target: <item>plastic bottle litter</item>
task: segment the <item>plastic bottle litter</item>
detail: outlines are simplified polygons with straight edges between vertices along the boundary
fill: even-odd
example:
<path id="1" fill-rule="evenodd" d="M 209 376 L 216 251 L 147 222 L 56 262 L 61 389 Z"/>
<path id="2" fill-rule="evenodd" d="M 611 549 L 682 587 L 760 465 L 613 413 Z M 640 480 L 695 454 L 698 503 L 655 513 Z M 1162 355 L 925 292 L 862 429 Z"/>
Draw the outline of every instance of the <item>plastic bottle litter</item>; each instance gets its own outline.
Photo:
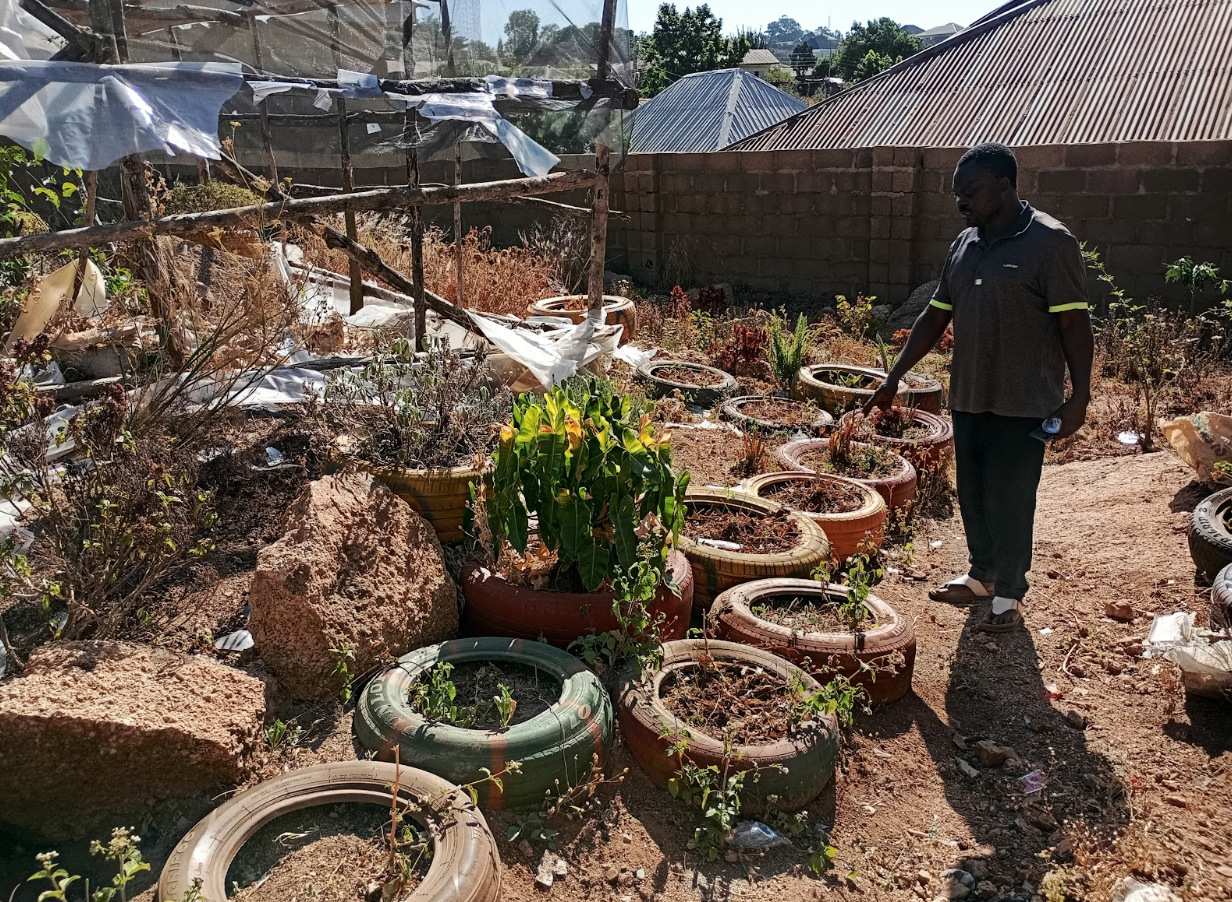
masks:
<path id="1" fill-rule="evenodd" d="M 778 833 L 769 826 L 757 821 L 747 821 L 739 823 L 728 842 L 730 848 L 740 851 L 764 851 L 790 845 L 790 840 Z"/>

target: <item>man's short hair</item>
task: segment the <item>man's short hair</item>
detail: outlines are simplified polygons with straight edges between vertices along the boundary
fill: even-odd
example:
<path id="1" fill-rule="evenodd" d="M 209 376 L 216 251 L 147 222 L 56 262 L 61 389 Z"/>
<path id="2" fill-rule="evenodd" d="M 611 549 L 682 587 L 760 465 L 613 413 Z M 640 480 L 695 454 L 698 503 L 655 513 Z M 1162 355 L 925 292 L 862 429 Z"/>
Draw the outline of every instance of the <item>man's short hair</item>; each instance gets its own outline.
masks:
<path id="1" fill-rule="evenodd" d="M 1017 162 L 1013 151 L 1007 146 L 1001 143 L 990 142 L 980 144 L 967 151 L 959 161 L 959 166 L 968 165 L 980 166 L 998 178 L 1006 177 L 1012 186 L 1017 187 Z"/>

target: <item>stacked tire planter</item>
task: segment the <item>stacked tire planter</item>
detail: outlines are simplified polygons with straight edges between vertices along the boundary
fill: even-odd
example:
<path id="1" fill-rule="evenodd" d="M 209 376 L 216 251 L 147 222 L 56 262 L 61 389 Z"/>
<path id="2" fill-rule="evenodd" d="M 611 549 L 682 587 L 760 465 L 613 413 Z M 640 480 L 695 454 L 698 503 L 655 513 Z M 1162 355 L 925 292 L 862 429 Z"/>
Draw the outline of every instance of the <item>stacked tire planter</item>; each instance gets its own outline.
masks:
<path id="1" fill-rule="evenodd" d="M 258 830 L 282 815 L 312 807 L 345 803 L 371 804 L 389 811 L 394 783 L 398 786 L 398 799 L 417 821 L 432 822 L 448 827 L 432 831 L 432 864 L 406 902 L 496 902 L 500 897 L 501 867 L 496 844 L 485 820 L 465 792 L 434 775 L 414 768 L 370 761 L 322 764 L 294 770 L 248 789 L 229 799 L 191 829 L 174 849 L 161 872 L 157 894 L 160 902 L 180 902 L 196 881 L 201 880 L 199 898 L 224 902 L 229 897 L 226 879 L 229 866 L 244 845 Z"/>
<path id="2" fill-rule="evenodd" d="M 471 465 L 449 468 L 425 469 L 395 468 L 374 468 L 372 474 L 431 524 L 441 542 L 460 542 L 464 539 L 463 517 L 469 498 L 470 484 L 482 485 L 481 471 Z"/>
<path id="3" fill-rule="evenodd" d="M 798 399 L 812 401 L 827 411 L 836 415 L 862 406 L 872 398 L 875 388 L 858 387 L 850 388 L 828 380 L 828 375 L 859 376 L 879 383 L 885 379 L 887 374 L 879 369 L 831 363 L 824 363 L 801 367 L 796 380 L 795 391 Z M 936 380 L 919 373 L 908 373 L 895 399 L 899 404 L 932 413 L 940 413 L 943 387 Z"/>
<path id="4" fill-rule="evenodd" d="M 700 364 L 674 360 L 654 360 L 643 364 L 636 369 L 637 379 L 644 384 L 649 395 L 656 398 L 670 395 L 678 390 L 686 401 L 704 408 L 711 408 L 717 405 L 737 387 L 736 380 L 729 374 L 721 370 Z M 706 376 L 711 385 L 702 385 L 675 381 L 658 375 L 662 370 L 677 367 Z"/>
<path id="5" fill-rule="evenodd" d="M 913 624 L 882 599 L 870 594 L 865 605 L 875 625 L 868 630 L 835 632 L 802 632 L 763 619 L 753 614 L 751 609 L 777 596 L 816 598 L 819 603 L 840 602 L 846 599 L 846 587 L 796 579 L 773 579 L 754 582 L 728 590 L 716 600 L 711 616 L 718 638 L 764 649 L 807 669 L 823 684 L 840 673 L 864 688 L 872 704 L 885 704 L 900 699 L 909 691 L 916 657 L 916 642 Z M 861 665 L 872 665 L 871 672 Z"/>
<path id="6" fill-rule="evenodd" d="M 591 593 L 557 592 L 514 585 L 494 570 L 472 561 L 463 568 L 460 581 L 466 603 L 463 615 L 468 631 L 476 634 L 535 640 L 542 638 L 554 646 L 565 649 L 575 640 L 592 632 L 601 633 L 620 628 L 613 613 L 614 592 L 610 590 Z M 668 556 L 668 576 L 680 594 L 667 585 L 660 586 L 649 608 L 650 616 L 665 615 L 660 635 L 666 640 L 682 638 L 687 631 L 694 598 L 694 575 L 688 559 L 678 551 Z"/>
<path id="7" fill-rule="evenodd" d="M 866 484 L 850 478 L 825 474 L 812 474 L 797 472 L 781 472 L 754 477 L 745 483 L 745 491 L 760 498 L 776 503 L 773 498 L 767 497 L 770 490 L 787 483 L 821 481 L 839 483 L 850 486 L 861 494 L 863 503 L 857 510 L 843 513 L 817 513 L 809 511 L 798 511 L 821 527 L 830 543 L 832 557 L 841 563 L 853 555 L 862 552 L 872 553 L 880 549 L 884 539 L 888 507 L 880 494 Z"/>
<path id="8" fill-rule="evenodd" d="M 905 512 L 915 500 L 918 476 L 915 467 L 901 455 L 897 455 L 900 464 L 899 471 L 893 476 L 881 478 L 868 478 L 850 477 L 877 491 L 885 501 L 891 513 L 896 515 Z M 828 439 L 790 441 L 778 449 L 776 456 L 787 469 L 808 473 L 816 472 L 801 463 L 802 458 L 811 452 L 825 451 L 829 445 Z M 861 443 L 852 443 L 858 447 Z"/>
<path id="9" fill-rule="evenodd" d="M 800 541 L 791 551 L 772 554 L 760 554 L 726 550 L 699 543 L 689 535 L 688 518 L 678 546 L 693 567 L 693 607 L 701 612 L 708 610 L 714 599 L 728 588 L 754 580 L 775 577 L 805 577 L 830 560 L 830 544 L 822 528 L 806 516 L 797 512 L 789 512 L 800 532 Z M 779 505 L 743 492 L 698 491 L 686 495 L 686 508 L 690 511 L 705 507 L 716 507 L 763 518 L 784 509 Z"/>
<path id="10" fill-rule="evenodd" d="M 918 469 L 935 469 L 944 465 L 952 458 L 954 451 L 954 435 L 952 423 L 947 417 L 917 409 L 911 412 L 913 425 L 929 429 L 929 434 L 919 438 L 907 439 L 881 435 L 870 429 L 860 433 L 860 440 L 890 448 L 908 460 Z M 850 411 L 839 420 L 840 426 L 861 415 L 858 411 Z"/>
<path id="11" fill-rule="evenodd" d="M 1210 621 L 1213 629 L 1232 630 L 1232 562 L 1220 572 L 1214 582 L 1212 591 L 1210 613 Z"/>
<path id="12" fill-rule="evenodd" d="M 810 410 L 815 416 L 807 428 L 814 433 L 823 434 L 833 426 L 833 417 L 825 411 L 788 398 L 770 395 L 766 396 L 751 395 L 733 398 L 724 403 L 720 413 L 726 418 L 742 428 L 756 428 L 766 432 L 786 432 L 803 429 L 804 427 L 786 425 L 754 417 L 746 412 L 745 408 L 753 403 L 774 401 L 792 404 Z"/>
<path id="13" fill-rule="evenodd" d="M 498 638 L 456 639 L 412 652 L 368 684 L 355 711 L 356 738 L 382 760 L 393 760 L 395 747 L 401 763 L 419 767 L 459 785 L 483 780 L 483 767 L 497 774 L 512 761 L 522 762 L 521 771 L 504 777 L 503 789 L 487 781 L 477 787 L 481 807 L 519 809 L 540 807 L 548 790 L 557 791 L 588 780 L 594 755 L 604 762 L 613 741 L 613 716 L 609 697 L 597 677 L 573 656 L 544 643 Z M 454 664 L 503 662 L 533 667 L 562 685 L 560 698 L 549 710 L 500 732 L 469 729 L 427 720 L 409 706 L 410 689 L 438 662 Z"/>
<path id="14" fill-rule="evenodd" d="M 563 316 L 575 323 L 582 323 L 587 318 L 586 296 L 576 295 L 550 298 L 535 302 L 528 307 L 528 311 L 531 315 L 542 316 Z M 619 342 L 623 345 L 635 337 L 637 324 L 636 309 L 632 300 L 621 296 L 603 295 L 603 311 L 606 325 L 620 325 L 625 327 Z"/>
<path id="15" fill-rule="evenodd" d="M 838 727 L 832 716 L 807 722 L 791 736 L 770 744 L 725 749 L 722 739 L 704 734 L 673 716 L 659 697 L 665 679 L 683 669 L 696 668 L 705 655 L 715 664 L 759 668 L 783 680 L 785 687 L 795 678 L 809 694 L 822 688 L 813 678 L 789 662 L 766 651 L 735 643 L 719 641 L 685 640 L 664 644 L 662 664 L 644 677 L 634 664 L 621 673 L 617 698 L 618 718 L 626 745 L 657 786 L 666 788 L 682 761 L 666 753 L 680 731 L 688 732 L 688 746 L 680 757 L 699 767 L 717 766 L 722 774 L 759 770 L 759 780 L 746 782 L 741 798 L 741 814 L 757 814 L 771 807 L 786 811 L 802 808 L 815 798 L 833 777 L 838 751 Z"/>
<path id="16" fill-rule="evenodd" d="M 1232 488 L 1216 492 L 1197 505 L 1193 513 L 1188 537 L 1190 550 L 1200 581 L 1210 584 L 1222 569 L 1232 563 L 1232 534 L 1227 521 L 1232 518 Z"/>

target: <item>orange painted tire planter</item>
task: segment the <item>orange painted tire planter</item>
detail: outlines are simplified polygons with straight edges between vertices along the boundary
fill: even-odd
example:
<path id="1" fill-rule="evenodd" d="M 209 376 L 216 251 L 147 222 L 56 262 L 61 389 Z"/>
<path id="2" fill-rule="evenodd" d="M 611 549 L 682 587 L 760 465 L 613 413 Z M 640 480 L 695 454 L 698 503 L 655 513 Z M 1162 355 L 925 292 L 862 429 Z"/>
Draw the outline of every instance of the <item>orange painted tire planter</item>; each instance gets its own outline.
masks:
<path id="1" fill-rule="evenodd" d="M 570 654 L 540 642 L 489 637 L 453 640 L 414 651 L 400 658 L 395 666 L 374 678 L 362 693 L 354 718 L 355 737 L 382 760 L 393 760 L 396 747 L 401 764 L 420 768 L 459 785 L 483 779 L 482 767 L 499 774 L 511 760 L 522 762 L 521 772 L 503 777 L 503 789 L 487 781 L 477 787 L 480 807 L 516 809 L 539 808 L 547 792 L 585 783 L 591 776 L 592 756 L 597 754 L 602 765 L 613 742 L 613 714 L 609 696 L 593 672 Z M 502 662 L 532 667 L 562 684 L 561 695 L 552 707 L 528 720 L 499 731 L 467 729 L 426 719 L 409 707 L 410 688 L 435 664 L 446 661 L 453 664 Z"/>
<path id="2" fill-rule="evenodd" d="M 803 366 L 798 373 L 795 386 L 796 397 L 801 400 L 811 400 L 830 413 L 837 415 L 861 406 L 872 399 L 874 388 L 849 388 L 826 380 L 826 374 L 856 375 L 879 381 L 886 379 L 885 371 L 873 368 L 831 363 Z M 919 373 L 911 372 L 905 377 L 896 396 L 896 403 L 933 413 L 940 413 L 943 388 L 938 381 Z"/>
<path id="3" fill-rule="evenodd" d="M 585 307 L 586 297 L 581 295 L 555 297 L 534 302 L 528 308 L 529 314 L 540 316 L 565 316 L 575 323 L 580 323 L 588 316 Z M 637 322 L 636 309 L 632 300 L 621 296 L 603 295 L 603 307 L 606 324 L 625 326 L 620 341 L 622 345 L 635 338 Z M 583 305 L 581 309 L 566 309 L 567 305 L 580 300 Z"/>
<path id="4" fill-rule="evenodd" d="M 908 511 L 916 498 L 917 474 L 915 467 L 900 454 L 895 454 L 901 463 L 899 472 L 891 477 L 868 479 L 851 477 L 877 491 L 885 501 L 891 514 L 899 515 Z M 788 469 L 808 473 L 816 472 L 800 462 L 802 457 L 811 452 L 826 450 L 829 439 L 811 439 L 790 442 L 780 447 L 776 453 L 777 459 Z"/>
<path id="5" fill-rule="evenodd" d="M 758 618 L 750 609 L 777 595 L 810 596 L 837 601 L 846 600 L 846 588 L 838 585 L 827 586 L 812 580 L 779 579 L 760 581 L 733 588 L 717 599 L 711 616 L 717 638 L 765 649 L 805 668 L 823 684 L 840 673 L 865 688 L 872 704 L 885 704 L 900 699 L 909 691 L 916 657 L 916 642 L 913 624 L 882 599 L 870 594 L 865 605 L 877 623 L 871 630 L 856 632 L 802 632 Z M 886 666 L 894 661 L 894 672 L 872 674 L 862 670 L 861 664 Z"/>
<path id="6" fill-rule="evenodd" d="M 785 686 L 794 678 L 800 680 L 809 694 L 822 688 L 810 675 L 784 659 L 753 647 L 721 641 L 684 640 L 663 645 L 663 664 L 644 679 L 635 664 L 622 672 L 617 698 L 617 716 L 625 743 L 655 784 L 665 789 L 681 764 L 678 759 L 665 753 L 675 741 L 668 733 L 686 729 L 691 737 L 682 758 L 700 767 L 717 766 L 721 773 L 761 769 L 758 781 L 747 780 L 741 796 L 741 814 L 758 814 L 770 807 L 792 811 L 806 806 L 833 778 L 838 752 L 838 727 L 832 716 L 807 722 L 792 735 L 765 745 L 736 747 L 727 756 L 721 738 L 711 737 L 675 718 L 663 703 L 659 694 L 665 680 L 679 670 L 697 667 L 699 658 L 707 653 L 716 664 L 755 667 L 782 678 Z"/>
<path id="7" fill-rule="evenodd" d="M 371 805 L 390 810 L 394 783 L 398 784 L 397 803 L 438 825 L 450 825 L 433 834 L 431 864 L 423 879 L 404 902 L 497 902 L 501 897 L 501 864 L 496 843 L 486 821 L 463 790 L 425 771 L 374 761 L 350 761 L 319 764 L 290 771 L 246 789 L 221 804 L 188 832 L 167 858 L 156 889 L 159 902 L 177 902 L 187 897 L 191 887 L 200 880 L 200 899 L 227 900 L 227 871 L 240 850 L 262 827 L 284 815 L 309 808 L 347 803 Z"/>
<path id="8" fill-rule="evenodd" d="M 931 469 L 943 466 L 952 458 L 954 451 L 954 435 L 952 422 L 944 416 L 917 409 L 912 412 L 912 424 L 930 429 L 929 434 L 921 438 L 907 439 L 884 436 L 869 431 L 860 433 L 860 440 L 888 447 L 909 460 L 918 469 Z M 852 410 L 839 419 L 840 426 L 861 414 Z"/>
<path id="9" fill-rule="evenodd" d="M 460 542 L 464 538 L 463 515 L 469 500 L 469 487 L 471 483 L 481 484 L 481 473 L 471 465 L 451 468 L 427 469 L 393 468 L 372 468 L 373 475 L 431 524 L 441 542 Z"/>
<path id="10" fill-rule="evenodd" d="M 818 513 L 802 510 L 798 512 L 820 525 L 831 545 L 832 557 L 841 563 L 853 555 L 863 551 L 876 552 L 884 541 L 887 507 L 881 495 L 869 486 L 857 480 L 830 474 L 813 474 L 797 472 L 781 472 L 754 477 L 744 484 L 746 492 L 774 503 L 780 503 L 768 494 L 769 490 L 786 483 L 818 480 L 842 483 L 859 490 L 864 502 L 857 510 L 843 513 Z"/>
<path id="11" fill-rule="evenodd" d="M 725 550 L 698 543 L 688 536 L 688 515 L 678 546 L 692 566 L 694 582 L 693 607 L 700 611 L 708 610 L 714 599 L 726 589 L 753 580 L 775 577 L 807 576 L 830 559 L 831 546 L 822 528 L 804 514 L 789 512 L 800 530 L 800 541 L 791 551 L 773 554 L 759 554 Z M 685 501 L 687 512 L 704 506 L 720 507 L 762 517 L 782 510 L 781 506 L 744 492 L 699 491 L 687 495 Z"/>
<path id="12" fill-rule="evenodd" d="M 490 569 L 471 561 L 463 569 L 460 582 L 466 601 L 463 618 L 467 631 L 474 634 L 537 640 L 542 637 L 557 648 L 567 648 L 571 642 L 592 632 L 599 633 L 620 628 L 612 612 L 614 594 L 611 590 L 592 593 L 555 592 L 514 585 Z M 678 596 L 666 586 L 660 586 L 649 609 L 652 617 L 662 613 L 665 619 L 661 632 L 664 640 L 682 638 L 687 631 L 693 603 L 694 579 L 692 568 L 684 555 L 677 551 L 668 556 L 669 576 L 681 591 Z"/>

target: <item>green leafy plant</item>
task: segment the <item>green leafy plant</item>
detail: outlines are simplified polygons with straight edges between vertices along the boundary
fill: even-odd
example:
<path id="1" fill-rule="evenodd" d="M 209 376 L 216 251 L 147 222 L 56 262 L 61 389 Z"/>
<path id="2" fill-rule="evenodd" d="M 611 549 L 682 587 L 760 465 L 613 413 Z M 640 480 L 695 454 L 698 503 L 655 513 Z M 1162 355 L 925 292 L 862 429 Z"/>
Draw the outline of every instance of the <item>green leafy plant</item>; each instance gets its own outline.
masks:
<path id="1" fill-rule="evenodd" d="M 497 687 L 498 695 L 493 697 L 493 702 L 496 706 L 500 719 L 501 729 L 507 729 L 516 711 L 517 702 L 508 686 L 501 684 Z"/>
<path id="2" fill-rule="evenodd" d="M 544 398 L 523 396 L 515 404 L 511 424 L 502 427 L 492 470 L 484 477 L 492 492 L 487 504 L 488 521 L 497 554 L 506 540 L 520 556 L 528 549 L 530 516 L 537 517 L 539 538 L 546 550 L 558 556 L 557 578 L 576 582 L 593 592 L 609 581 L 619 568 L 630 569 L 642 556 L 638 530 L 648 521 L 651 553 L 646 558 L 661 580 L 666 569 L 667 536 L 677 538 L 683 525 L 684 499 L 689 475 L 676 476 L 671 467 L 670 433 L 657 434 L 647 413 L 633 420 L 631 400 L 587 393 L 575 403 L 558 387 Z"/>
<path id="3" fill-rule="evenodd" d="M 848 301 L 846 297 L 839 294 L 836 298 L 836 317 L 840 326 L 849 334 L 858 338 L 865 338 L 872 332 L 876 325 L 876 319 L 872 310 L 876 297 L 859 295 L 854 301 Z"/>
<path id="4" fill-rule="evenodd" d="M 599 801 L 599 792 L 604 786 L 620 784 L 628 773 L 628 767 L 612 777 L 607 776 L 597 753 L 592 755 L 589 778 L 572 786 L 562 786 L 560 780 L 556 779 L 554 788 L 547 791 L 539 810 L 515 817 L 508 826 L 507 837 L 511 843 L 525 840 L 535 846 L 554 848 L 560 832 L 552 826 L 562 815 L 571 821 L 594 811 Z"/>
<path id="5" fill-rule="evenodd" d="M 476 714 L 473 706 L 458 706 L 457 701 L 457 688 L 451 678 L 454 666 L 451 662 L 438 662 L 430 668 L 422 679 L 413 685 L 410 694 L 410 706 L 427 719 L 464 727 L 474 722 Z"/>
<path id="6" fill-rule="evenodd" d="M 814 342 L 807 318 L 804 314 L 799 314 L 794 330 L 789 335 L 784 331 L 785 319 L 777 315 L 771 318 L 768 327 L 767 361 L 776 380 L 782 389 L 788 391 L 793 390 L 799 371 L 805 362 Z"/>
<path id="7" fill-rule="evenodd" d="M 102 855 L 105 859 L 115 862 L 118 870 L 112 881 L 112 886 L 100 888 L 92 896 L 93 902 L 112 902 L 118 893 L 121 902 L 127 902 L 127 886 L 137 874 L 150 871 L 150 864 L 144 861 L 138 845 L 141 839 L 126 828 L 115 828 L 109 841 L 105 844 L 95 841 L 91 844 L 90 851 L 92 855 Z"/>
<path id="8" fill-rule="evenodd" d="M 642 672 L 653 669 L 662 661 L 661 630 L 666 615 L 652 616 L 648 608 L 656 595 L 661 579 L 651 560 L 640 559 L 628 570 L 617 567 L 612 582 L 614 593 L 612 610 L 619 628 L 581 637 L 570 644 L 570 651 L 577 655 L 600 676 L 614 674 L 622 663 L 630 660 L 637 661 Z"/>
<path id="9" fill-rule="evenodd" d="M 70 875 L 66 869 L 57 865 L 58 852 L 53 851 L 38 854 L 36 858 L 42 866 L 40 870 L 28 878 L 28 882 L 44 880 L 51 883 L 52 889 L 42 891 L 38 898 L 38 902 L 48 902 L 53 899 L 57 902 L 67 902 L 67 891 L 72 884 L 82 879 L 79 875 Z"/>
<path id="10" fill-rule="evenodd" d="M 739 816 L 741 807 L 740 794 L 749 773 L 756 782 L 757 771 L 724 774 L 716 764 L 702 767 L 683 761 L 676 775 L 669 779 L 668 788 L 671 796 L 701 810 L 701 823 L 695 830 L 691 842 L 694 849 L 709 862 L 718 858 Z"/>
<path id="11" fill-rule="evenodd" d="M 799 724 L 825 716 L 835 716 L 840 726 L 845 730 L 852 725 L 855 711 L 867 702 L 867 693 L 863 687 L 855 684 L 845 675 L 836 675 L 821 685 L 821 690 L 809 693 L 800 673 L 796 672 L 790 685 L 789 696 L 793 701 L 791 710 L 792 722 Z"/>
<path id="12" fill-rule="evenodd" d="M 352 696 L 352 686 L 355 676 L 352 672 L 356 657 L 356 649 L 354 645 L 344 643 L 329 650 L 332 660 L 331 675 L 339 680 L 340 684 L 339 695 L 344 704 L 349 703 Z"/>
<path id="13" fill-rule="evenodd" d="M 303 734 L 303 728 L 293 722 L 289 723 L 278 719 L 266 727 L 263 734 L 266 745 L 270 752 L 275 754 L 298 746 Z"/>
<path id="14" fill-rule="evenodd" d="M 1210 287 L 1217 288 L 1221 295 L 1226 295 L 1232 287 L 1232 281 L 1222 278 L 1219 269 L 1211 262 L 1196 262 L 1188 254 L 1165 267 L 1165 274 L 1166 283 L 1183 285 L 1190 292 L 1189 311 L 1194 313 L 1198 295 Z"/>
<path id="15" fill-rule="evenodd" d="M 736 323 L 730 336 L 725 342 L 717 342 L 709 348 L 708 353 L 713 366 L 737 376 L 755 376 L 763 371 L 768 350 L 767 345 L 768 340 L 767 331 L 759 327 Z"/>

